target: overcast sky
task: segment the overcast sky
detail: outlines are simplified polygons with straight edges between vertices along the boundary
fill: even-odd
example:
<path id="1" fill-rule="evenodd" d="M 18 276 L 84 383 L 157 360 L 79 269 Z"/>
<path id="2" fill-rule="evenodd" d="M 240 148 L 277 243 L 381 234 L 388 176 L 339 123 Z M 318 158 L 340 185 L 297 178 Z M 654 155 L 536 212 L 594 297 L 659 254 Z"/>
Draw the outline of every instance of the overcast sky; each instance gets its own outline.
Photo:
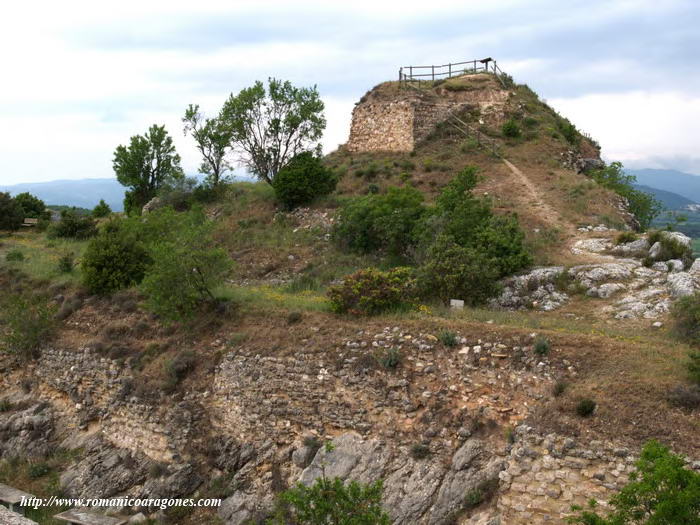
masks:
<path id="1" fill-rule="evenodd" d="M 323 143 L 328 152 L 347 139 L 352 108 L 363 93 L 379 82 L 395 78 L 400 65 L 442 63 L 492 56 L 519 82 L 527 83 L 554 107 L 600 141 L 606 160 L 621 160 L 628 167 L 673 168 L 700 174 L 700 60 L 699 1 L 591 0 L 415 1 L 390 2 L 355 0 L 351 2 L 177 1 L 66 2 L 5 2 L 0 40 L 3 72 L 0 93 L 0 184 L 71 178 L 110 177 L 113 149 L 153 123 L 165 124 L 174 137 L 186 172 L 195 173 L 199 162 L 192 143 L 183 135 L 180 119 L 188 103 L 199 103 L 210 115 L 216 112 L 229 94 L 271 75 L 301 85 L 317 85 L 325 102 L 328 124 Z"/>

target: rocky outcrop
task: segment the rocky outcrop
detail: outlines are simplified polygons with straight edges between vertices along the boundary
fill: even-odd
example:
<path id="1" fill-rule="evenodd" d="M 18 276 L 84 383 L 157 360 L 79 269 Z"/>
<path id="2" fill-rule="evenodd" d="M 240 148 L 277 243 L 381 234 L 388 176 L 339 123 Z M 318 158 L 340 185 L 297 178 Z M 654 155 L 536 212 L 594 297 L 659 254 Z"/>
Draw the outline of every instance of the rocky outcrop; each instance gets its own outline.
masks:
<path id="1" fill-rule="evenodd" d="M 54 410 L 46 403 L 35 403 L 27 408 L 7 413 L 0 413 L 0 458 L 20 457 L 27 458 L 39 458 L 45 456 L 52 448 L 52 440 L 54 432 Z"/>
<path id="2" fill-rule="evenodd" d="M 4 506 L 0 505 L 0 524 L 5 525 L 37 525 L 37 523 L 5 508 Z"/>

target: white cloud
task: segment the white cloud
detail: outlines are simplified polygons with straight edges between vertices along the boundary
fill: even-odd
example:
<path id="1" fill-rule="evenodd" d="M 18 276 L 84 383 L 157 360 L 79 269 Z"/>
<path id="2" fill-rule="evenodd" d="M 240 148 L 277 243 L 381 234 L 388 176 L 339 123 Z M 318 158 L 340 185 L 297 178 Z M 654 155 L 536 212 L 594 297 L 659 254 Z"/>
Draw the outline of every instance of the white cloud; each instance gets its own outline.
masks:
<path id="1" fill-rule="evenodd" d="M 628 93 L 596 94 L 573 98 L 561 98 L 550 100 L 551 105 L 600 142 L 603 155 L 609 161 L 619 160 L 630 167 L 663 167 L 650 165 L 660 161 L 654 159 L 694 157 L 697 163 L 694 169 L 700 173 L 700 154 L 697 149 L 697 138 L 700 134 L 700 97 L 676 92 L 652 93 L 641 91 L 633 91 Z"/>

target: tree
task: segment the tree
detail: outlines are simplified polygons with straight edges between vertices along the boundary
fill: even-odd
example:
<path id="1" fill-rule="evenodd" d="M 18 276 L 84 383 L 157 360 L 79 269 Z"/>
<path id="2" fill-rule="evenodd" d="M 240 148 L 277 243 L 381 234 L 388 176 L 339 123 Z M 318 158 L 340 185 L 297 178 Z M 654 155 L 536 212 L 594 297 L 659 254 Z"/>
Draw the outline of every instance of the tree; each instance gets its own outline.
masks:
<path id="1" fill-rule="evenodd" d="M 628 208 L 630 212 L 634 215 L 639 224 L 639 228 L 643 231 L 648 228 L 655 217 L 657 217 L 663 208 L 663 205 L 651 194 L 635 189 L 633 185 L 636 181 L 636 176 L 625 174 L 622 163 L 618 162 L 614 162 L 609 165 L 599 169 L 594 170 L 589 174 L 594 180 L 603 186 L 614 191 L 627 200 Z"/>
<path id="2" fill-rule="evenodd" d="M 112 211 L 108 204 L 101 198 L 99 202 L 92 211 L 92 216 L 96 218 L 101 218 L 106 217 L 111 214 Z"/>
<path id="3" fill-rule="evenodd" d="M 47 211 L 45 203 L 40 199 L 33 195 L 27 192 L 18 194 L 14 198 L 15 202 L 20 205 L 24 213 L 24 218 L 50 219 L 50 212 Z"/>
<path id="4" fill-rule="evenodd" d="M 277 199 L 288 209 L 293 209 L 298 206 L 306 204 L 312 201 L 317 197 L 331 193 L 335 188 L 337 180 L 332 171 L 323 165 L 322 161 L 310 151 L 299 153 L 286 164 L 273 179 L 273 186 Z"/>
<path id="5" fill-rule="evenodd" d="M 6 230 L 13 231 L 19 229 L 23 223 L 24 215 L 24 211 L 17 201 L 11 197 L 9 193 L 4 192 L 0 192 L 0 230 Z"/>
<path id="6" fill-rule="evenodd" d="M 121 184 L 130 188 L 125 197 L 124 203 L 127 213 L 140 213 L 141 209 L 149 200 L 153 198 L 160 187 L 167 182 L 184 177 L 180 164 L 180 157 L 176 152 L 172 139 L 163 126 L 152 125 L 144 136 L 138 135 L 131 137 L 129 146 L 118 145 L 114 154 L 113 167 L 118 180 Z"/>
<path id="7" fill-rule="evenodd" d="M 296 88 L 290 82 L 269 78 L 267 91 L 262 82 L 258 81 L 251 87 L 241 90 L 237 96 L 231 95 L 224 105 L 222 114 L 225 124 L 233 134 L 233 143 L 235 148 L 241 155 L 241 159 L 250 170 L 263 181 L 272 184 L 275 176 L 288 161 L 301 152 L 319 147 L 318 143 L 325 127 L 326 121 L 323 115 L 324 105 L 315 86 L 311 88 Z"/>
<path id="8" fill-rule="evenodd" d="M 700 474 L 685 467 L 684 458 L 674 454 L 664 445 L 652 440 L 645 445 L 639 459 L 636 463 L 636 471 L 630 475 L 630 482 L 617 494 L 611 498 L 610 502 L 614 510 L 606 517 L 600 516 L 595 510 L 596 504 L 592 501 L 589 510 L 573 509 L 580 511 L 578 515 L 568 520 L 572 523 L 591 525 L 700 525 Z"/>
<path id="9" fill-rule="evenodd" d="M 208 181 L 212 186 L 216 187 L 224 176 L 227 171 L 231 169 L 226 157 L 232 146 L 233 132 L 222 117 L 206 118 L 199 110 L 199 105 L 191 105 L 187 108 L 183 120 L 185 136 L 190 133 L 195 140 L 196 145 L 203 158 L 200 168 L 200 172 L 206 174 Z"/>
<path id="10" fill-rule="evenodd" d="M 212 223 L 206 220 L 203 213 L 197 210 L 188 212 L 176 213 L 169 207 L 147 215 L 152 223 L 146 225 L 147 230 L 159 225 L 169 225 L 167 229 L 158 228 L 150 234 L 147 231 L 143 237 L 148 244 L 148 249 L 152 262 L 141 284 L 142 289 L 147 297 L 147 303 L 151 310 L 169 320 L 185 320 L 191 318 L 203 303 L 215 303 L 214 289 L 223 283 L 224 277 L 231 267 L 231 261 L 227 253 L 222 249 L 214 246 L 212 235 Z"/>

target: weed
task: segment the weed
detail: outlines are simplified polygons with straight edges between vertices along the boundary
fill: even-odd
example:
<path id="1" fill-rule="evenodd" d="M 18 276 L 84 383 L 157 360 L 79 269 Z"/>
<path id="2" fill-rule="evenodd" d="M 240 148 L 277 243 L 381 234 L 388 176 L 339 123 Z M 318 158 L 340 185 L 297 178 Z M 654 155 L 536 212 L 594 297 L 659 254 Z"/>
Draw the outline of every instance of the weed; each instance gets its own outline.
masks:
<path id="1" fill-rule="evenodd" d="M 564 394 L 566 390 L 568 387 L 568 383 L 562 380 L 558 380 L 554 385 L 552 389 L 552 395 L 555 397 L 559 397 Z"/>
<path id="2" fill-rule="evenodd" d="M 550 341 L 544 336 L 540 336 L 535 340 L 533 349 L 536 355 L 541 356 L 545 356 L 549 354 L 551 347 Z"/>
<path id="3" fill-rule="evenodd" d="M 451 348 L 457 346 L 458 342 L 457 334 L 448 330 L 444 330 L 438 333 L 438 340 L 444 345 Z"/>
<path id="4" fill-rule="evenodd" d="M 428 446 L 420 443 L 417 443 L 412 446 L 410 451 L 412 459 L 419 460 L 427 458 L 430 454 L 430 450 Z"/>
<path id="5" fill-rule="evenodd" d="M 401 357 L 399 349 L 395 347 L 390 348 L 386 349 L 377 357 L 378 362 L 386 369 L 395 369 L 400 365 Z"/>
<path id="6" fill-rule="evenodd" d="M 576 413 L 581 417 L 587 417 L 591 416 L 594 412 L 597 406 L 596 402 L 589 398 L 585 398 L 580 400 L 576 406 Z"/>
<path id="7" fill-rule="evenodd" d="M 25 255 L 24 254 L 21 250 L 17 249 L 11 249 L 6 253 L 5 260 L 9 262 L 20 262 L 24 260 L 25 259 Z"/>
<path id="8" fill-rule="evenodd" d="M 621 233 L 616 237 L 615 242 L 617 245 L 629 243 L 638 240 L 638 235 L 631 231 L 626 231 Z"/>

